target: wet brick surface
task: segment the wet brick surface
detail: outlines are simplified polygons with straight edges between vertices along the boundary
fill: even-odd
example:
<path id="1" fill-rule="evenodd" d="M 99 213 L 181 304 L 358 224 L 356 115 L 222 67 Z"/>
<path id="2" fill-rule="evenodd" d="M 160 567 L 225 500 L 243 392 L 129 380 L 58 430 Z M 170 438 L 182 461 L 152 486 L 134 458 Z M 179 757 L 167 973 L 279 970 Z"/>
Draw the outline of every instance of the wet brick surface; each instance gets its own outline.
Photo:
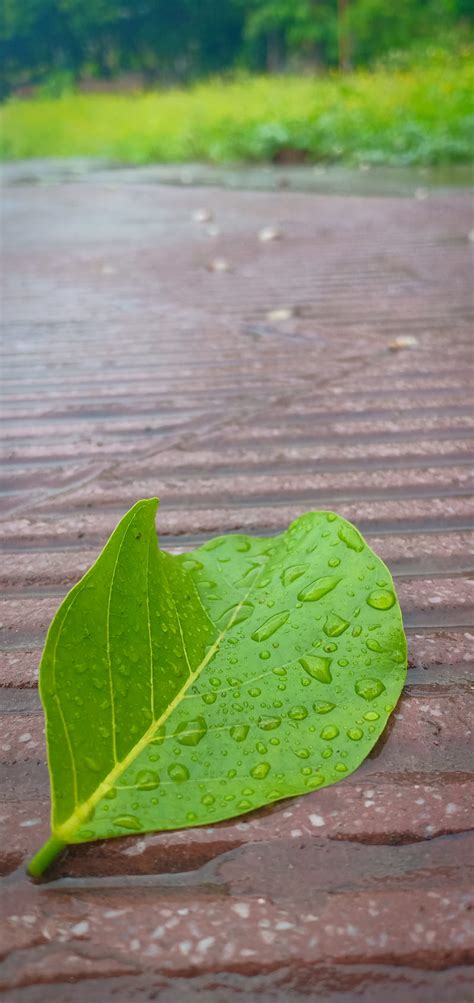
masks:
<path id="1" fill-rule="evenodd" d="M 469 1003 L 472 999 L 472 836 L 472 599 L 472 346 L 468 195 L 433 192 L 426 200 L 237 192 L 152 186 L 110 174 L 81 183 L 9 186 L 4 193 L 5 272 L 3 282 L 4 343 L 2 545 L 2 847 L 3 889 L 0 984 L 9 1003 L 153 1000 L 196 1003 L 324 1001 L 332 1003 Z M 189 550 L 213 534 L 233 530 L 272 534 L 309 508 L 334 508 L 358 525 L 395 575 L 409 640 L 410 667 L 402 699 L 382 739 L 357 773 L 337 785 L 219 825 L 74 847 L 58 861 L 48 883 L 37 887 L 24 876 L 25 861 L 47 835 L 49 806 L 42 717 L 36 688 L 38 660 L 49 620 L 65 592 L 87 569 L 125 509 L 139 497 L 154 494 L 162 498 L 157 524 L 163 548 Z M 282 238 L 262 244 L 257 235 L 265 225 L 279 228 Z M 212 226 L 192 220 L 201 205 L 213 212 Z M 396 338 L 417 338 L 414 348 L 397 348 Z"/>

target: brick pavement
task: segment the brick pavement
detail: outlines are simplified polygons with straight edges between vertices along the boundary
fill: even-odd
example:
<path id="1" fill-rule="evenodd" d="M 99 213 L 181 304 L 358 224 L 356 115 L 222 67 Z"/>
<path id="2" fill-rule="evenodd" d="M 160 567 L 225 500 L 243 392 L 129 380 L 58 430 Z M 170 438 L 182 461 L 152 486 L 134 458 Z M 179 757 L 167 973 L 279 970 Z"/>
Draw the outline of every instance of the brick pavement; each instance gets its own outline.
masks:
<path id="1" fill-rule="evenodd" d="M 329 1003 L 468 1003 L 474 996 L 470 975 L 469 878 L 472 789 L 469 700 L 472 665 L 471 435 L 472 344 L 467 195 L 434 193 L 427 199 L 345 197 L 172 188 L 120 182 L 120 174 L 106 181 L 5 188 L 3 443 L 6 456 L 2 523 L 2 752 L 4 905 L 0 985 L 8 1002 L 158 999 L 162 1001 L 323 1000 Z M 407 630 L 411 660 L 406 689 L 386 733 L 359 772 L 335 786 L 214 827 L 74 847 L 58 862 L 51 883 L 35 887 L 24 875 L 25 860 L 48 834 L 48 784 L 36 682 L 38 660 L 47 624 L 64 593 L 87 569 L 125 509 L 139 497 L 159 494 L 158 528 L 163 548 L 182 551 L 223 530 L 275 532 L 309 508 L 334 508 L 358 525 L 395 574 Z M 279 227 L 282 238 L 262 244 L 257 234 L 263 226 Z M 390 350 L 394 338 L 416 337 L 414 349 Z M 212 224 L 192 220 L 200 205 L 212 210 Z M 212 271 L 216 258 L 227 259 L 229 271 Z M 286 320 L 269 316 L 285 308 Z"/>

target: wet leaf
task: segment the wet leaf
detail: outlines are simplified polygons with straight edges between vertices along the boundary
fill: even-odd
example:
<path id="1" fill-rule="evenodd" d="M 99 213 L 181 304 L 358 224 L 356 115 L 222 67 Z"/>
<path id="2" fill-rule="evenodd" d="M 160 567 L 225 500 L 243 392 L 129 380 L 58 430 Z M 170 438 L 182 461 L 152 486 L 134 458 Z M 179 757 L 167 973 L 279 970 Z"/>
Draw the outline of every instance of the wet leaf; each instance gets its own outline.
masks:
<path id="1" fill-rule="evenodd" d="M 52 791 L 52 839 L 34 859 L 29 871 L 39 875 L 64 844 L 142 832 L 213 823 L 288 796 L 302 794 L 341 780 L 360 765 L 380 735 L 400 695 L 406 673 L 406 643 L 391 575 L 354 527 L 333 513 L 317 512 L 303 515 L 278 537 L 266 538 L 232 535 L 216 538 L 188 555 L 172 556 L 158 549 L 155 527 L 156 499 L 138 502 L 119 524 L 95 564 L 64 600 L 50 627 L 41 664 L 40 689 L 45 712 Z"/>

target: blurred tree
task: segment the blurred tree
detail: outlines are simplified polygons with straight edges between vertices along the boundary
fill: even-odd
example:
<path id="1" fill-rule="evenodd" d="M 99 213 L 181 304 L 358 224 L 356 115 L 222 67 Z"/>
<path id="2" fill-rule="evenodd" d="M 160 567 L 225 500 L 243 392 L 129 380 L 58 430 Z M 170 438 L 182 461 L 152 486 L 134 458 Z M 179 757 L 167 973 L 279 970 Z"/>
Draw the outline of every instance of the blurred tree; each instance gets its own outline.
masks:
<path id="1" fill-rule="evenodd" d="M 299 64 L 313 65 L 334 63 L 337 56 L 337 3 L 333 0 L 243 0 L 245 15 L 244 37 L 246 42 L 244 53 L 251 66 L 274 71 L 283 69 L 289 59 L 297 57 Z"/>
<path id="2" fill-rule="evenodd" d="M 385 0 L 349 0 L 343 17 L 346 31 L 351 40 L 353 58 L 356 63 L 366 63 L 390 51 L 406 49 L 418 41 L 433 38 L 442 38 L 443 33 L 469 14 L 469 7 L 472 16 L 472 0 L 399 0 L 395 3 L 389 3 Z"/>
<path id="3" fill-rule="evenodd" d="M 409 47 L 414 41 L 435 36 L 460 23 L 472 20 L 472 0 L 397 0 L 396 4 L 381 0 L 219 0 L 101 0 L 4 0 L 0 0 L 0 91 L 4 96 L 11 88 L 48 81 L 72 81 L 80 76 L 112 76 L 132 70 L 142 72 L 147 80 L 184 81 L 239 66 L 259 70 L 276 71 L 340 65 L 363 64 L 388 51 Z"/>

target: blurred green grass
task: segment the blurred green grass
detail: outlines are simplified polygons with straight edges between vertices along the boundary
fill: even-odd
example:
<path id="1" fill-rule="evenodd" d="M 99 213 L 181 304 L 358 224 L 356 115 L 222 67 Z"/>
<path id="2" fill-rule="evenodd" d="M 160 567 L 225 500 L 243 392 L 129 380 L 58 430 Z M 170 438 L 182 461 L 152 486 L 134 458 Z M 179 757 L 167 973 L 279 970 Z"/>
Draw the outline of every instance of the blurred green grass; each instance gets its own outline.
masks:
<path id="1" fill-rule="evenodd" d="M 215 80 L 188 88 L 132 94 L 67 94 L 58 98 L 11 99 L 0 108 L 0 155 L 1 159 L 86 156 L 128 163 L 204 161 L 217 163 L 270 161 L 292 155 L 311 161 L 400 164 L 429 164 L 469 161 L 473 152 L 473 62 L 469 50 L 457 54 L 435 53 L 421 65 L 412 67 L 384 67 L 344 75 L 335 73 L 320 77 L 277 76 Z"/>

